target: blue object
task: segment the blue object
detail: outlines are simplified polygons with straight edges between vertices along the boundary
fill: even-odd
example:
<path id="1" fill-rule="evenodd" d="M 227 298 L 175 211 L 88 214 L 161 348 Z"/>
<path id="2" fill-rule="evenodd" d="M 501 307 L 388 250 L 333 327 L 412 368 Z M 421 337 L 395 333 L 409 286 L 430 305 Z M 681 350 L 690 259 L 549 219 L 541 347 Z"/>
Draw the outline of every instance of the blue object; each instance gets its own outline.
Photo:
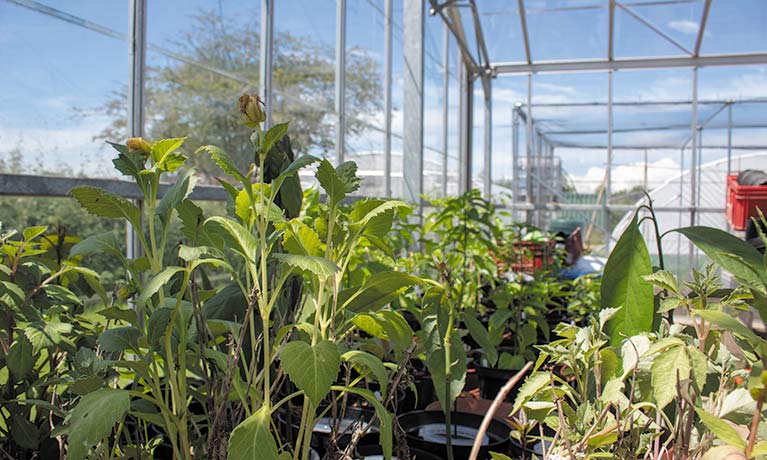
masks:
<path id="1" fill-rule="evenodd" d="M 577 260 L 574 264 L 558 272 L 558 276 L 562 279 L 572 280 L 584 275 L 595 274 L 599 274 L 600 277 L 606 263 L 606 258 L 597 257 L 588 255 L 584 255 Z"/>

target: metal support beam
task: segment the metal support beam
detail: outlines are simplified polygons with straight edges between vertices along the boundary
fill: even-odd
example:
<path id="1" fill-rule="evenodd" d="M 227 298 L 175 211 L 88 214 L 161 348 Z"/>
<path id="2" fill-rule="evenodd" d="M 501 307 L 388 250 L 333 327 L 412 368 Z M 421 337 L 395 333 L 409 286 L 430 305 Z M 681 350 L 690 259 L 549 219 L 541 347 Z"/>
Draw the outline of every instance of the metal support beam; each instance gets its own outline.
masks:
<path id="1" fill-rule="evenodd" d="M 484 197 L 489 200 L 492 194 L 492 107 L 492 88 L 490 79 L 486 77 L 489 94 L 485 93 L 484 104 L 484 157 L 483 155 L 484 163 Z"/>
<path id="2" fill-rule="evenodd" d="M 442 131 L 442 147 L 443 153 L 442 176 L 442 196 L 447 198 L 448 190 L 448 161 L 449 139 L 449 87 L 450 79 L 449 64 L 450 32 L 448 26 L 444 24 L 443 45 L 443 82 Z"/>
<path id="3" fill-rule="evenodd" d="M 144 137 L 144 87 L 146 55 L 146 17 L 147 7 L 146 0 L 130 0 L 129 7 L 129 65 L 130 73 L 128 101 L 128 133 L 130 137 Z M 137 232 L 142 232 L 141 228 L 135 229 L 131 224 L 126 222 L 126 249 L 125 254 L 128 259 L 136 259 L 142 255 L 141 244 Z M 144 206 L 140 198 L 131 201 L 140 209 Z"/>
<path id="4" fill-rule="evenodd" d="M 405 198 L 414 203 L 421 203 L 421 195 L 423 191 L 423 128 L 424 108 L 423 104 L 424 92 L 424 6 L 422 1 L 410 1 L 404 3 L 403 14 L 403 35 L 404 51 L 403 114 L 404 137 L 403 142 L 403 164 L 404 192 Z"/>
<path id="5" fill-rule="evenodd" d="M 386 197 L 392 197 L 392 191 L 391 180 L 392 168 L 391 144 L 392 134 L 392 45 L 393 41 L 392 36 L 393 23 L 392 12 L 392 0 L 385 0 L 384 47 L 384 136 L 384 192 Z"/>
<path id="6" fill-rule="evenodd" d="M 459 128 L 459 193 L 464 193 L 472 188 L 473 128 L 473 81 L 466 63 L 459 60 L 458 66 L 459 70 L 460 91 L 459 114 L 460 117 Z"/>
<path id="7" fill-rule="evenodd" d="M 609 12 L 608 35 L 608 50 L 607 57 L 608 61 L 612 61 L 614 56 L 614 32 L 615 0 L 609 0 Z"/>
<path id="8" fill-rule="evenodd" d="M 532 106 L 532 72 L 528 76 L 527 101 L 526 126 L 526 173 L 525 177 L 526 191 L 526 202 L 532 205 L 533 201 L 532 197 L 533 193 L 532 172 L 533 136 L 533 127 L 532 123 L 533 119 Z M 531 211 L 527 211 L 526 221 L 528 224 L 532 224 L 533 215 Z"/>
<path id="9" fill-rule="evenodd" d="M 273 41 L 274 7 L 274 0 L 261 0 L 261 24 L 260 47 L 260 61 L 259 92 L 264 100 L 266 117 L 265 124 L 267 128 L 272 126 L 272 83 L 273 51 L 274 45 Z"/>
<path id="10" fill-rule="evenodd" d="M 696 213 L 695 208 L 698 204 L 696 195 L 697 187 L 697 144 L 698 116 L 697 98 L 698 96 L 698 68 L 693 68 L 692 95 L 693 104 L 691 109 L 692 113 L 691 120 L 691 154 L 690 183 L 690 205 L 691 209 L 690 214 L 690 226 L 696 225 Z M 693 267 L 694 249 L 692 242 L 689 242 L 689 267 Z"/>
<path id="11" fill-rule="evenodd" d="M 694 56 L 697 57 L 699 56 L 702 43 L 704 37 L 707 20 L 709 13 L 711 4 L 711 0 L 706 0 L 699 27 L 698 33 L 694 50 Z"/>
<path id="12" fill-rule="evenodd" d="M 526 14 L 523 0 L 518 0 L 518 6 L 522 32 L 525 50 L 526 61 L 528 64 L 532 64 L 532 60 L 530 46 L 529 38 L 526 21 Z"/>
<path id="13" fill-rule="evenodd" d="M 516 207 L 519 202 L 519 193 L 520 189 L 519 184 L 519 131 L 521 103 L 516 103 L 512 111 L 512 193 L 512 206 L 514 206 L 514 210 L 512 216 L 514 221 L 518 221 Z"/>
<path id="14" fill-rule="evenodd" d="M 429 0 L 431 5 L 430 14 L 438 14 L 447 26 L 453 35 L 463 60 L 469 68 L 472 75 L 476 73 L 479 67 L 477 62 L 472 55 L 468 47 L 461 19 L 461 15 L 456 6 L 452 5 L 453 2 L 447 2 L 443 5 L 439 5 L 438 0 Z M 421 1 L 412 0 L 420 4 Z"/>
<path id="15" fill-rule="evenodd" d="M 727 173 L 728 175 L 732 173 L 732 130 L 733 126 L 732 115 L 732 104 L 728 104 L 728 116 L 727 139 Z"/>
<path id="16" fill-rule="evenodd" d="M 610 224 L 610 211 L 609 207 L 612 190 L 612 176 L 613 154 L 613 103 L 613 71 L 608 71 L 608 85 L 607 128 L 607 162 L 605 174 L 604 213 L 605 221 L 605 225 L 609 230 Z M 606 247 L 608 254 L 611 249 L 611 243 L 609 239 L 606 242 Z"/>
<path id="17" fill-rule="evenodd" d="M 335 67 L 335 101 L 336 123 L 336 151 L 337 161 L 339 164 L 345 161 L 345 126 L 346 122 L 345 111 L 345 83 L 346 39 L 346 0 L 336 0 L 336 44 Z"/>
<path id="18" fill-rule="evenodd" d="M 710 55 L 695 57 L 668 57 L 630 58 L 609 60 L 605 59 L 566 61 L 547 61 L 530 64 L 526 63 L 497 63 L 492 66 L 495 74 L 506 74 L 551 73 L 564 72 L 588 72 L 632 69 L 636 70 L 645 69 L 680 68 L 718 66 L 734 66 L 738 65 L 767 64 L 767 53 L 741 53 L 737 54 Z"/>

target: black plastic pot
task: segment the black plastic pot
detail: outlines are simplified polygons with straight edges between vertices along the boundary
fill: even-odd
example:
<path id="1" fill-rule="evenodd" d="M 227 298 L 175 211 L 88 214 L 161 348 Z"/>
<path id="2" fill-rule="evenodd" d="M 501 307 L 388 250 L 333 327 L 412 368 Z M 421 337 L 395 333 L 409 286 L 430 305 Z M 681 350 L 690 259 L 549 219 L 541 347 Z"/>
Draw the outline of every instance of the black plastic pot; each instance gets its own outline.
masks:
<path id="1" fill-rule="evenodd" d="M 447 452 L 445 428 L 445 414 L 440 411 L 416 411 L 398 416 L 398 421 L 405 432 L 408 444 L 412 448 L 429 452 L 443 458 L 447 458 Z M 484 417 L 475 414 L 456 412 L 451 412 L 452 435 L 452 452 L 455 460 L 468 460 L 474 440 Z M 478 459 L 483 460 L 490 459 L 490 451 L 505 454 L 509 452 L 510 440 L 509 435 L 511 428 L 504 423 L 494 419 L 491 422 L 485 435 Z"/>
<path id="2" fill-rule="evenodd" d="M 480 395 L 484 399 L 493 400 L 510 378 L 515 375 L 518 371 L 514 370 L 498 369 L 476 365 L 476 372 L 479 382 Z M 516 392 L 511 392 L 506 396 L 505 401 L 509 402 L 513 402 L 516 396 Z"/>
<path id="3" fill-rule="evenodd" d="M 354 457 L 355 460 L 383 460 L 383 452 L 380 446 L 362 446 L 357 449 L 357 453 Z M 410 449 L 411 459 L 414 460 L 442 460 L 441 458 L 431 453 L 416 449 Z M 395 453 L 392 457 L 392 460 L 399 460 Z"/>

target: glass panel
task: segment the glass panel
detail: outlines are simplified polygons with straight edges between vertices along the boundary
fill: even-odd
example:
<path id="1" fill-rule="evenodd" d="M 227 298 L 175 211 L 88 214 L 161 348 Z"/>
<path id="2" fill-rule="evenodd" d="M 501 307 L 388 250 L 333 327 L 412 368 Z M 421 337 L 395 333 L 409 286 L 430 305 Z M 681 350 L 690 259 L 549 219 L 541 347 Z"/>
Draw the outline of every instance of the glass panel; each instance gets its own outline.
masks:
<path id="1" fill-rule="evenodd" d="M 10 173 L 30 173 L 46 175 L 102 177 L 115 174 L 111 164 L 115 152 L 104 143 L 105 139 L 122 141 L 126 140 L 128 59 L 126 42 L 120 38 L 127 32 L 127 7 L 116 10 L 107 3 L 91 0 L 80 2 L 78 8 L 69 10 L 69 3 L 57 2 L 55 11 L 90 21 L 74 24 L 55 17 L 33 7 L 28 8 L 6 2 L 0 3 L 0 47 L 3 65 L 0 74 L 0 91 L 3 95 L 0 111 L 0 170 Z M 111 37 L 93 29 L 97 26 L 106 27 Z M 86 17 L 76 16 L 87 11 Z"/>
<path id="2" fill-rule="evenodd" d="M 729 0 L 724 2 L 718 1 L 712 2 L 701 49 L 702 54 L 761 52 L 767 50 L 767 9 L 767 2 L 750 0 Z"/>
<path id="3" fill-rule="evenodd" d="M 573 10 L 561 9 L 549 10 L 541 12 L 533 7 L 536 2 L 527 1 L 525 5 L 531 7 L 526 16 L 532 57 L 532 61 L 598 58 L 606 56 L 608 45 L 608 8 L 584 9 Z"/>
<path id="4" fill-rule="evenodd" d="M 249 129 L 242 125 L 236 100 L 244 92 L 258 92 L 259 64 L 258 3 L 246 0 L 177 2 L 150 2 L 147 13 L 148 52 L 147 56 L 145 133 L 147 137 L 154 140 L 171 137 L 190 136 L 185 145 L 187 153 L 201 145 L 214 144 L 226 150 L 243 170 L 254 161 Z M 215 183 L 213 178 L 221 173 L 207 155 L 193 155 L 192 159 L 204 181 Z M 273 120 L 280 121 L 286 117 L 277 109 Z"/>
<path id="5" fill-rule="evenodd" d="M 699 24 L 703 10 L 703 2 L 694 2 L 644 5 L 633 3 L 624 6 L 689 51 L 693 52 L 697 38 Z M 619 7 L 615 9 L 616 33 L 615 55 L 619 57 L 644 56 L 678 55 L 686 53 Z"/>
<path id="6" fill-rule="evenodd" d="M 359 175 L 363 180 L 357 194 L 372 196 L 385 196 L 384 117 L 384 25 L 384 0 L 371 0 L 367 2 L 347 2 L 346 71 L 346 93 L 345 101 L 347 118 L 346 159 L 357 162 Z"/>
<path id="7" fill-rule="evenodd" d="M 516 3 L 500 0 L 487 0 L 477 4 L 480 19 L 490 60 L 494 62 L 525 61 L 526 57 L 520 18 Z"/>

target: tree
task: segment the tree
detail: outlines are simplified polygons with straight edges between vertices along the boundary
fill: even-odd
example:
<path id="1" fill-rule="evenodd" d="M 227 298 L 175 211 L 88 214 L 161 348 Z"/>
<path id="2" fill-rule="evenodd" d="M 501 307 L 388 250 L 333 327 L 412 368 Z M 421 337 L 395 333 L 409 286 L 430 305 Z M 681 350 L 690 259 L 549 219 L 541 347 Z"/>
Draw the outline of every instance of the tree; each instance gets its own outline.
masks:
<path id="1" fill-rule="evenodd" d="M 156 139 L 189 135 L 188 145 L 191 149 L 204 144 L 214 144 L 226 150 L 241 167 L 253 162 L 248 130 L 242 127 L 237 107 L 237 98 L 241 93 L 257 91 L 259 76 L 259 36 L 254 24 L 230 24 L 215 13 L 202 11 L 194 17 L 190 26 L 174 44 L 174 49 L 193 62 L 172 61 L 166 66 L 153 66 L 148 68 L 145 91 L 146 105 L 146 137 Z M 298 154 L 310 152 L 322 154 L 331 151 L 335 146 L 334 99 L 334 50 L 307 38 L 281 32 L 275 38 L 273 74 L 274 95 L 272 109 L 274 122 L 291 120 L 290 138 L 293 149 Z M 346 82 L 346 111 L 355 115 L 347 120 L 346 135 L 355 135 L 366 129 L 361 119 L 382 109 L 381 86 L 377 64 L 374 59 L 360 52 L 347 53 Z M 120 140 L 124 135 L 126 124 L 125 89 L 115 92 L 105 108 L 114 121 L 100 136 L 104 139 Z M 206 157 L 199 156 L 192 161 L 204 176 L 210 177 L 220 173 Z M 204 69 L 199 64 L 238 76 L 238 81 Z"/>

